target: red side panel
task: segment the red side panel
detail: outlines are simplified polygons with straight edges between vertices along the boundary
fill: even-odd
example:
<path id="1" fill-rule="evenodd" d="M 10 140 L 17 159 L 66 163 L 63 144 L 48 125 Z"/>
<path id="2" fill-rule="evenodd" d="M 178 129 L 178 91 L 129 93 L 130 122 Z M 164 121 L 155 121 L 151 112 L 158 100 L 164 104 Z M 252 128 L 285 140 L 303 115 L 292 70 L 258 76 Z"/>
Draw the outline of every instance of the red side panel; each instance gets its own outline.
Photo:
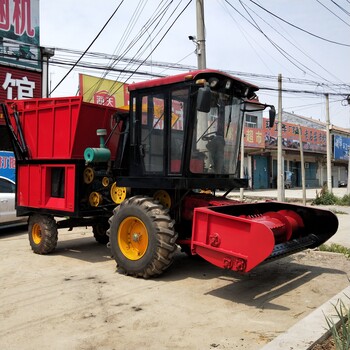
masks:
<path id="1" fill-rule="evenodd" d="M 100 143 L 100 139 L 96 134 L 97 129 L 107 129 L 107 135 L 109 135 L 115 123 L 113 120 L 113 115 L 117 110 L 113 108 L 105 106 L 82 102 L 75 133 L 72 139 L 72 149 L 71 158 L 77 159 L 78 158 L 83 158 L 84 151 L 88 147 L 99 147 Z M 113 134 L 107 145 L 106 145 L 111 152 L 112 160 L 115 156 L 118 144 L 121 127 L 121 123 Z"/>
<path id="2" fill-rule="evenodd" d="M 81 102 L 79 97 L 72 97 L 70 98 L 64 98 L 32 99 L 8 102 L 8 106 L 14 106 L 19 114 L 19 119 L 23 130 L 24 138 L 29 150 L 29 155 L 31 159 L 70 159 L 71 147 L 79 115 L 80 105 Z M 16 129 L 12 112 L 12 108 L 9 109 L 12 125 Z"/>
<path id="3" fill-rule="evenodd" d="M 43 208 L 47 209 L 74 212 L 75 208 L 75 185 L 76 169 L 74 164 L 61 164 L 57 165 L 53 164 L 42 164 L 38 165 L 34 164 L 26 165 L 18 164 L 17 171 L 17 206 L 37 208 Z M 61 168 L 64 176 L 62 193 L 58 195 L 53 193 L 52 184 L 53 184 L 52 175 L 55 168 Z"/>
<path id="4" fill-rule="evenodd" d="M 193 253 L 199 255 L 211 263 L 221 268 L 229 269 L 238 271 L 247 272 L 266 259 L 270 255 L 273 250 L 275 243 L 273 232 L 265 225 L 254 221 L 213 211 L 209 208 L 196 208 L 194 212 L 191 249 Z"/>
<path id="5" fill-rule="evenodd" d="M 17 110 L 19 115 L 19 119 L 23 132 L 25 142 L 28 148 L 30 159 L 84 159 L 84 152 L 87 147 L 100 147 L 100 140 L 96 133 L 96 129 L 106 129 L 109 136 L 115 124 L 112 116 L 119 110 L 110 107 L 83 102 L 81 97 L 68 97 L 62 98 L 31 99 L 7 102 L 11 123 L 16 133 L 18 131 L 13 112 Z M 115 129 L 107 145 L 111 152 L 112 158 L 114 158 L 117 150 L 120 133 Z M 118 125 L 119 132 L 122 128 L 122 122 Z"/>

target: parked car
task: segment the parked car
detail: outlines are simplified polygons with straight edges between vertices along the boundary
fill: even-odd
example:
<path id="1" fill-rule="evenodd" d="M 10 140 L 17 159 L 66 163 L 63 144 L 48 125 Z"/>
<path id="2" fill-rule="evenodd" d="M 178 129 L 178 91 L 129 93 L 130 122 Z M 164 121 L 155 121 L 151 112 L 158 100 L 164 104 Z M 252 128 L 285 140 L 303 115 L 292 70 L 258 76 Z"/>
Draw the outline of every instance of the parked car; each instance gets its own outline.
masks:
<path id="1" fill-rule="evenodd" d="M 7 178 L 0 176 L 0 228 L 6 226 L 24 225 L 27 221 L 27 217 L 17 217 L 16 213 L 15 204 L 15 198 L 16 186 L 15 182 Z"/>
<path id="2" fill-rule="evenodd" d="M 342 180 L 338 181 L 338 187 L 347 187 L 347 181 L 345 180 Z"/>

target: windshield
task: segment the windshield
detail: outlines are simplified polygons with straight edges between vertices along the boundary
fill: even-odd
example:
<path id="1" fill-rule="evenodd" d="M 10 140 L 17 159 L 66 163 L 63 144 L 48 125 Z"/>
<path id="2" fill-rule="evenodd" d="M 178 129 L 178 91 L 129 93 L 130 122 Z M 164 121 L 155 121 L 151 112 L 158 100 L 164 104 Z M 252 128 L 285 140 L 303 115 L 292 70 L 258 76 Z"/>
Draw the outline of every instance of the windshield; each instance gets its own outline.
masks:
<path id="1" fill-rule="evenodd" d="M 191 172 L 196 173 L 229 174 L 234 174 L 236 170 L 240 141 L 242 124 L 241 100 L 228 94 L 212 91 L 211 106 L 209 113 L 206 113 L 197 111 L 196 116 L 196 124 L 194 130 L 192 145 L 190 168 Z"/>

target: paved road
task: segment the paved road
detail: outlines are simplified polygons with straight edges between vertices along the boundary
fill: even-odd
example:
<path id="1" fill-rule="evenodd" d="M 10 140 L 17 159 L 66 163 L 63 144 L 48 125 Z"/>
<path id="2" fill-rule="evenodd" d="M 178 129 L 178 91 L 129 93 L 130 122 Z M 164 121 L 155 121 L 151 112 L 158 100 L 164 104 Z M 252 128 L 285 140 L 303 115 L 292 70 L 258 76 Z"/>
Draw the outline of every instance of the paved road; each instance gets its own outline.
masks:
<path id="1" fill-rule="evenodd" d="M 244 197 L 249 198 L 270 198 L 277 199 L 277 189 L 264 189 L 262 190 L 244 190 Z M 286 200 L 297 199 L 302 200 L 303 196 L 302 189 L 298 188 L 294 188 L 290 189 L 285 189 L 285 196 Z M 321 188 L 306 188 L 306 201 L 310 201 L 316 198 L 316 193 L 321 194 Z M 332 191 L 334 195 L 340 198 L 347 194 L 347 188 L 333 188 Z M 235 190 L 230 193 L 230 197 L 236 198 L 240 196 L 239 190 Z"/>

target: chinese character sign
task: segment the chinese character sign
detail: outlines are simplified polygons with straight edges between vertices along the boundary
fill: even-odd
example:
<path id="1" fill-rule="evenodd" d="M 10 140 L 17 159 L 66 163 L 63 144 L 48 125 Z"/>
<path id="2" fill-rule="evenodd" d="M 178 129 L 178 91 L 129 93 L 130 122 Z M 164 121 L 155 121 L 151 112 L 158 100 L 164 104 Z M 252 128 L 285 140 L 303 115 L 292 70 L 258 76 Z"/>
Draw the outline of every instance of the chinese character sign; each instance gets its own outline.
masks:
<path id="1" fill-rule="evenodd" d="M 12 99 L 16 98 L 18 99 L 29 98 L 33 98 L 34 96 L 35 82 L 33 81 L 29 81 L 27 76 L 24 76 L 20 79 L 16 79 L 12 78 L 12 74 L 10 73 L 6 73 L 5 81 L 3 82 L 2 87 L 3 89 L 7 91 L 7 94 L 6 99 Z M 15 95 L 14 92 L 15 88 L 17 93 Z"/>
<path id="2" fill-rule="evenodd" d="M 93 101 L 95 104 L 106 105 L 104 106 L 115 107 L 116 105 L 115 98 L 113 95 L 109 95 L 107 90 L 100 90 L 93 95 Z"/>
<path id="3" fill-rule="evenodd" d="M 0 176 L 2 176 L 10 179 L 14 181 L 15 181 L 15 160 L 14 153 L 9 151 L 0 151 Z"/>
<path id="4" fill-rule="evenodd" d="M 349 159 L 350 145 L 350 138 L 339 135 L 334 135 L 334 159 L 339 160 L 347 160 Z"/>
<path id="5" fill-rule="evenodd" d="M 92 102 L 97 104 L 101 104 L 112 107 L 120 107 L 125 106 L 129 104 L 129 96 L 127 92 L 127 84 L 124 83 L 106 79 L 100 79 L 100 78 L 83 74 L 79 74 L 79 86 L 80 94 L 85 102 Z"/>
<path id="6" fill-rule="evenodd" d="M 263 134 L 262 129 L 258 128 L 253 128 L 245 127 L 244 130 L 244 143 L 245 147 L 260 148 L 264 148 L 265 146 Z"/>
<path id="7" fill-rule="evenodd" d="M 0 102 L 11 99 L 39 98 L 42 96 L 41 91 L 41 72 L 18 69 L 10 67 L 0 65 Z M 0 125 L 4 124 L 3 116 L 0 110 Z"/>
<path id="8" fill-rule="evenodd" d="M 17 66 L 28 67 L 40 69 L 41 65 L 40 63 L 39 20 L 39 0 L 0 0 L 0 61 L 13 64 Z"/>
<path id="9" fill-rule="evenodd" d="M 303 126 L 301 127 L 303 148 L 306 151 L 326 152 L 326 131 Z M 299 134 L 299 126 L 294 124 L 288 123 L 283 122 L 282 127 L 282 146 L 285 148 L 296 149 L 300 149 Z M 278 126 L 276 122 L 273 128 L 268 128 L 268 119 L 264 119 L 264 123 L 265 143 L 266 147 L 277 147 L 277 133 Z"/>

